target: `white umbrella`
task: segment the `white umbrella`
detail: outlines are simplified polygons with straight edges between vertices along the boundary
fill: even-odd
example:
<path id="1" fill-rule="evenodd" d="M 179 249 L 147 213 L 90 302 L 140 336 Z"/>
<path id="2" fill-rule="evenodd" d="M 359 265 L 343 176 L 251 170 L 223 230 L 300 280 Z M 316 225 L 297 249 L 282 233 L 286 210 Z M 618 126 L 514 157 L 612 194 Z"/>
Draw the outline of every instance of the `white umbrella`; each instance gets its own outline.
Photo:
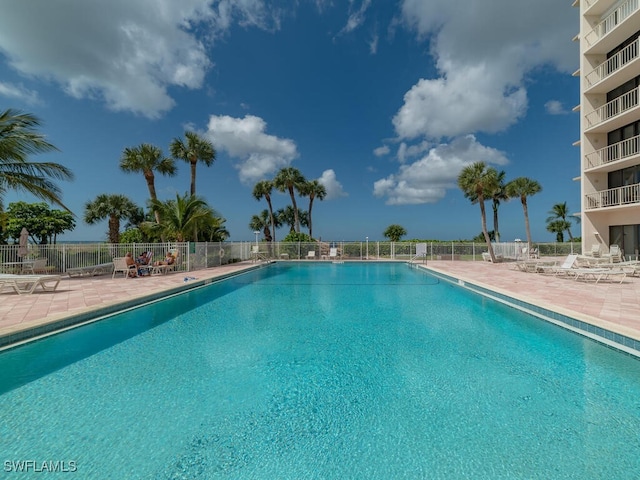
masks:
<path id="1" fill-rule="evenodd" d="M 28 240 L 29 234 L 26 228 L 24 227 L 22 228 L 19 240 L 18 256 L 22 257 L 28 254 Z"/>

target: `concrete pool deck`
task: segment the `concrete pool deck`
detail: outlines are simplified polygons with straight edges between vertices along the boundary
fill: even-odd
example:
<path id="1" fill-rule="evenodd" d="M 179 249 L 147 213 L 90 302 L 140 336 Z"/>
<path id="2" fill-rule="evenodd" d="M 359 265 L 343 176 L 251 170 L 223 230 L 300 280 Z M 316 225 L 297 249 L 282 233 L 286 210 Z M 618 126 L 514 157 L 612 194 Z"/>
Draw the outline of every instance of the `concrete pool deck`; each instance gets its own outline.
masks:
<path id="1" fill-rule="evenodd" d="M 627 276 L 621 284 L 616 281 L 598 283 L 574 280 L 570 278 L 523 272 L 515 269 L 512 263 L 491 264 L 486 262 L 456 261 L 428 261 L 427 267 L 456 278 L 541 307 L 557 312 L 640 341 L 640 278 Z M 46 292 L 38 290 L 32 294 L 21 295 L 5 290 L 0 295 L 0 337 L 8 336 L 77 315 L 87 314 L 125 302 L 134 302 L 150 295 L 158 295 L 185 286 L 185 277 L 195 277 L 193 281 L 211 280 L 255 267 L 256 263 L 245 262 L 191 272 L 179 272 L 156 276 L 127 279 L 120 276 L 113 279 L 109 276 L 63 278 L 55 292 Z"/>

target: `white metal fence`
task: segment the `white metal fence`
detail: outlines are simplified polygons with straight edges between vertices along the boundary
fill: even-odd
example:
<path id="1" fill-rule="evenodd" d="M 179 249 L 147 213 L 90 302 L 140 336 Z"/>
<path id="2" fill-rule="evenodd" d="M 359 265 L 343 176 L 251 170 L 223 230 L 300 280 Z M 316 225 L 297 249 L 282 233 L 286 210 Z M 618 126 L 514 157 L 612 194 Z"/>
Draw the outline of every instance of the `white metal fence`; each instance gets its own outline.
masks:
<path id="1" fill-rule="evenodd" d="M 266 243 L 245 242 L 124 244 L 90 243 L 82 244 L 29 245 L 27 255 L 23 257 L 18 256 L 18 245 L 0 245 L 0 269 L 5 272 L 17 270 L 22 261 L 43 257 L 47 259 L 47 270 L 52 273 L 65 273 L 69 268 L 86 267 L 108 263 L 115 257 L 122 257 L 129 251 L 135 256 L 151 250 L 154 260 L 162 260 L 169 249 L 178 249 L 177 271 L 191 271 L 244 261 L 256 260 L 262 258 L 273 260 L 303 260 L 307 259 L 326 260 L 385 260 L 410 261 L 415 259 L 418 244 L 426 245 L 426 255 L 419 258 L 424 261 L 437 260 L 452 260 L 475 261 L 482 260 L 482 254 L 488 251 L 486 243 L 440 242 L 384 242 L 372 241 L 342 242 L 286 243 L 282 242 Z M 533 245 L 541 256 L 559 256 L 581 252 L 581 245 L 577 243 L 537 243 Z M 505 242 L 493 244 L 494 252 L 506 260 L 514 260 L 520 257 L 526 243 Z M 336 257 L 330 257 L 331 248 L 335 249 Z M 253 252 L 257 245 L 259 256 Z"/>

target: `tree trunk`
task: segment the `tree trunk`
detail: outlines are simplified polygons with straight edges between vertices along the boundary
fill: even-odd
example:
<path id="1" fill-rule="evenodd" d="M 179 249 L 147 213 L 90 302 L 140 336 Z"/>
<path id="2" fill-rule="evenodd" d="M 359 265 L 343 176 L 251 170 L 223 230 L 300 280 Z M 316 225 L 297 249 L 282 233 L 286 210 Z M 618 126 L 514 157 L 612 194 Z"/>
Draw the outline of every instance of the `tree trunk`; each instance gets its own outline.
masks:
<path id="1" fill-rule="evenodd" d="M 526 197 L 522 197 L 521 201 L 522 201 L 523 208 L 525 220 L 525 224 L 527 239 L 527 244 L 528 250 L 530 253 L 532 241 L 531 240 L 530 228 L 528 214 L 528 209 L 527 204 Z"/>
<path id="2" fill-rule="evenodd" d="M 500 242 L 500 238 L 498 222 L 498 205 L 494 200 L 493 205 L 493 217 L 494 231 L 494 235 L 496 242 Z"/>
<path id="3" fill-rule="evenodd" d="M 309 235 L 312 239 L 313 238 L 312 231 L 312 213 L 313 197 L 310 197 L 309 206 L 308 220 L 309 224 Z"/>
<path id="4" fill-rule="evenodd" d="M 116 244 L 119 243 L 119 220 L 117 216 L 111 215 L 108 222 L 109 233 L 109 237 L 110 243 Z"/>
<path id="5" fill-rule="evenodd" d="M 496 263 L 496 258 L 494 253 L 489 235 L 487 229 L 486 218 L 486 214 L 484 200 L 485 199 L 481 196 L 478 197 L 478 202 L 480 206 L 481 211 L 482 229 L 488 248 L 488 252 L 490 256 L 492 263 Z"/>
<path id="6" fill-rule="evenodd" d="M 192 196 L 196 195 L 196 172 L 197 158 L 194 162 L 194 160 L 191 160 L 190 164 L 191 176 L 191 183 L 190 192 Z"/>
<path id="7" fill-rule="evenodd" d="M 289 190 L 290 195 L 292 200 L 292 204 L 294 212 L 295 233 L 299 233 L 300 231 L 300 225 L 297 206 L 296 204 L 295 197 L 293 189 L 293 187 L 290 187 Z"/>

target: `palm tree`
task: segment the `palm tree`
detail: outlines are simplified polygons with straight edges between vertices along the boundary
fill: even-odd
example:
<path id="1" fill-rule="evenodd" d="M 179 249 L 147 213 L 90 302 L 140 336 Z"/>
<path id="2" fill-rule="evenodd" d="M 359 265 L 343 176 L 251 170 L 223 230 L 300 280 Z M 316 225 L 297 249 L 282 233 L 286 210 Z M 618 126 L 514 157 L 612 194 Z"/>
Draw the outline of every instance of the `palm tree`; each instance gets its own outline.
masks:
<path id="1" fill-rule="evenodd" d="M 253 215 L 249 224 L 249 228 L 253 231 L 258 231 L 262 230 L 264 236 L 265 242 L 272 242 L 273 239 L 271 234 L 270 225 L 270 213 L 267 209 L 263 209 L 260 215 Z"/>
<path id="2" fill-rule="evenodd" d="M 273 212 L 272 204 L 271 199 L 271 194 L 274 187 L 273 182 L 266 180 L 262 180 L 255 185 L 253 191 L 253 195 L 256 200 L 259 200 L 264 197 L 268 204 L 271 229 L 272 233 L 273 233 L 271 241 L 276 241 L 275 230 L 276 232 L 276 224 Z M 253 229 L 258 231 L 259 229 Z"/>
<path id="3" fill-rule="evenodd" d="M 161 149 L 153 145 L 143 143 L 137 147 L 129 148 L 124 149 L 120 162 L 120 169 L 125 172 L 130 173 L 142 173 L 146 181 L 151 200 L 156 202 L 157 198 L 155 187 L 155 179 L 154 170 L 163 175 L 175 176 L 177 170 L 173 158 L 163 157 Z M 154 211 L 156 222 L 160 224 L 160 216 L 158 211 Z"/>
<path id="4" fill-rule="evenodd" d="M 403 236 L 407 234 L 406 229 L 400 225 L 396 224 L 391 224 L 393 225 L 388 226 L 386 230 L 384 231 L 383 236 L 390 239 L 391 242 L 398 242 L 401 238 Z"/>
<path id="5" fill-rule="evenodd" d="M 470 199 L 472 203 L 476 203 L 480 204 L 482 228 L 483 235 L 488 247 L 488 252 L 492 262 L 496 261 L 490 238 L 487 230 L 485 204 L 485 198 L 491 198 L 498 187 L 498 182 L 495 169 L 487 168 L 485 162 L 476 162 L 462 169 L 458 177 L 458 186 L 463 192 L 466 198 Z"/>
<path id="6" fill-rule="evenodd" d="M 300 190 L 306 182 L 305 178 L 298 169 L 292 167 L 288 167 L 280 170 L 275 177 L 273 181 L 275 187 L 278 191 L 283 192 L 288 191 L 292 201 L 292 210 L 294 217 L 295 230 L 298 234 L 300 231 L 300 218 L 299 218 L 297 205 L 295 200 L 294 189 Z"/>
<path id="7" fill-rule="evenodd" d="M 550 232 L 556 234 L 556 241 L 561 243 L 564 242 L 564 237 L 563 233 L 570 227 L 570 223 L 568 221 L 560 220 L 555 220 L 551 221 L 547 220 L 547 225 L 546 229 Z"/>
<path id="8" fill-rule="evenodd" d="M 528 214 L 527 198 L 543 190 L 541 186 L 537 181 L 524 177 L 518 177 L 507 184 L 506 189 L 507 195 L 511 198 L 520 198 L 522 205 L 524 214 L 528 248 L 530 252 L 532 241 L 530 231 L 529 219 Z"/>
<path id="9" fill-rule="evenodd" d="M 145 229 L 158 230 L 162 237 L 179 242 L 192 241 L 198 241 L 195 232 L 202 230 L 206 233 L 209 226 L 216 223 L 220 224 L 220 216 L 209 206 L 205 200 L 200 197 L 186 194 L 183 196 L 176 194 L 175 200 L 162 201 L 152 201 L 153 208 L 160 212 L 162 220 L 161 224 L 149 223 L 143 224 Z"/>
<path id="10" fill-rule="evenodd" d="M 300 196 L 309 196 L 308 222 L 309 232 L 309 236 L 313 239 L 312 230 L 312 208 L 314 199 L 317 198 L 322 201 L 327 195 L 326 188 L 317 180 L 313 180 L 302 184 L 300 192 Z"/>
<path id="11" fill-rule="evenodd" d="M 171 155 L 175 158 L 182 160 L 190 164 L 191 172 L 191 181 L 190 192 L 192 196 L 196 195 L 196 166 L 199 161 L 208 167 L 212 165 L 216 158 L 216 152 L 211 142 L 201 137 L 194 132 L 185 132 L 186 143 L 177 138 L 173 140 L 170 146 Z"/>
<path id="12" fill-rule="evenodd" d="M 94 224 L 108 218 L 108 238 L 110 243 L 119 243 L 120 229 L 120 224 L 121 220 L 128 219 L 135 217 L 139 211 L 139 207 L 127 197 L 123 195 L 111 194 L 100 194 L 92 201 L 87 202 L 85 206 L 84 221 L 88 224 Z"/>
<path id="13" fill-rule="evenodd" d="M 41 199 L 58 205 L 70 211 L 61 201 L 62 190 L 51 180 L 72 180 L 74 177 L 72 171 L 56 162 L 31 162 L 28 158 L 30 154 L 44 153 L 58 150 L 55 146 L 45 140 L 45 137 L 35 130 L 40 124 L 39 119 L 31 114 L 21 113 L 11 108 L 0 113 L 0 204 L 1 206 L 4 194 L 9 189 L 26 191 Z"/>
<path id="14" fill-rule="evenodd" d="M 493 221 L 495 241 L 500 243 L 500 238 L 498 218 L 498 211 L 501 201 L 505 201 L 509 199 L 509 198 L 506 194 L 505 174 L 506 175 L 505 171 L 495 172 L 496 178 L 498 183 L 496 191 L 491 196 L 493 212 Z"/>
<path id="15" fill-rule="evenodd" d="M 279 209 L 275 215 L 277 223 L 278 221 L 281 225 L 285 224 L 290 226 L 290 233 L 296 232 L 295 229 L 296 219 L 303 226 L 308 226 L 308 217 L 307 212 L 303 211 L 299 209 L 295 212 L 292 206 L 289 205 L 283 209 Z"/>
<path id="16" fill-rule="evenodd" d="M 564 228 L 567 232 L 569 237 L 569 241 L 573 243 L 573 238 L 572 234 L 570 230 L 571 226 L 571 222 L 568 217 L 570 216 L 566 202 L 554 204 L 550 213 L 549 211 L 550 216 L 545 220 L 549 224 L 553 222 L 559 221 L 563 222 Z M 555 230 L 546 229 L 552 232 L 555 232 Z M 554 226 L 559 228 L 559 223 Z"/>

